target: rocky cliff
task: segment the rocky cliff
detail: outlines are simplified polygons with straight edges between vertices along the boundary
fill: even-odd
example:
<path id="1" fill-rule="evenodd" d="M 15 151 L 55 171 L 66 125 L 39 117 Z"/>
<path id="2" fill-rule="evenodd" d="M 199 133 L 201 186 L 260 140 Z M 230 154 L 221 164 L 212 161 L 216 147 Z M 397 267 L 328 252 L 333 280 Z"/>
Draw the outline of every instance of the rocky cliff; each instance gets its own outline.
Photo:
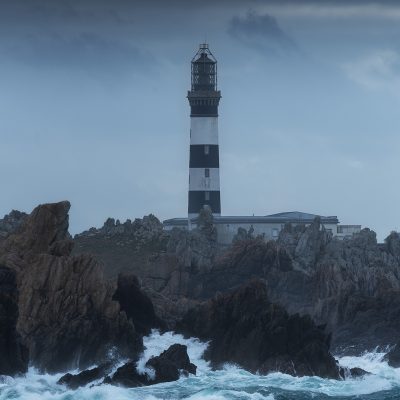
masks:
<path id="1" fill-rule="evenodd" d="M 317 327 L 309 316 L 289 315 L 284 308 L 269 301 L 266 284 L 260 280 L 254 280 L 227 294 L 221 294 L 189 311 L 177 325 L 177 330 L 191 336 L 195 336 L 210 342 L 205 354 L 205 358 L 217 366 L 227 362 L 235 363 L 253 372 L 267 373 L 278 371 L 298 376 L 311 375 L 338 379 L 340 375 L 339 367 L 335 360 L 329 352 L 330 336 L 325 333 L 323 327 Z"/>
<path id="2" fill-rule="evenodd" d="M 309 314 L 318 324 L 327 324 L 327 329 L 333 333 L 333 343 L 336 349 L 352 346 L 357 351 L 385 344 L 394 344 L 397 340 L 397 333 L 400 328 L 400 237 L 398 233 L 392 233 L 382 245 L 378 244 L 374 232 L 365 229 L 351 239 L 342 241 L 332 237 L 321 226 L 320 222 L 317 218 L 309 227 L 300 226 L 294 227 L 286 226 L 276 242 L 265 242 L 258 238 L 238 241 L 221 256 L 216 258 L 210 271 L 190 276 L 188 292 L 202 299 L 208 298 L 217 291 L 225 291 L 235 287 L 255 277 L 267 279 L 270 300 L 281 304 L 291 313 Z"/>
<path id="3" fill-rule="evenodd" d="M 55 204 L 47 204 L 39 206 L 34 210 L 17 232 L 8 236 L 0 245 L 0 263 L 16 272 L 19 295 L 18 304 L 19 312 L 17 329 L 29 351 L 31 362 L 39 368 L 49 371 L 57 371 L 75 367 L 84 367 L 108 358 L 113 349 L 126 357 L 136 357 L 142 346 L 141 336 L 137 334 L 133 322 L 128 320 L 125 313 L 121 313 L 119 303 L 112 300 L 117 284 L 108 282 L 103 277 L 102 266 L 90 255 L 71 256 L 73 243 L 68 233 L 68 213 L 70 205 L 67 201 Z"/>
<path id="4" fill-rule="evenodd" d="M 383 244 L 377 244 L 375 232 L 365 229 L 351 239 L 339 240 L 323 229 L 318 218 L 308 227 L 287 225 L 281 232 L 277 241 L 266 242 L 261 238 L 254 238 L 251 232 L 238 232 L 234 242 L 228 249 L 219 248 L 211 216 L 205 209 L 201 215 L 199 228 L 190 232 L 177 230 L 157 236 L 163 240 L 154 240 L 151 247 L 142 246 L 143 252 L 131 252 L 129 257 L 122 255 L 124 250 L 110 260 L 106 268 L 112 270 L 117 267 L 122 258 L 127 270 L 135 273 L 145 285 L 155 304 L 156 312 L 168 320 L 171 324 L 197 302 L 210 298 L 217 292 L 228 291 L 254 278 L 267 279 L 270 300 L 281 304 L 291 313 L 309 314 L 319 324 L 327 324 L 327 329 L 333 333 L 332 345 L 338 350 L 343 346 L 353 345 L 358 350 L 381 344 L 390 344 L 397 341 L 396 335 L 400 328 L 400 240 L 398 233 L 392 233 Z M 96 247 L 88 245 L 84 248 L 103 259 L 108 250 L 98 251 Z M 77 251 L 83 251 L 82 239 L 76 236 Z M 105 250 L 109 242 L 104 234 L 99 240 Z M 110 255 L 117 253 L 115 244 Z"/>

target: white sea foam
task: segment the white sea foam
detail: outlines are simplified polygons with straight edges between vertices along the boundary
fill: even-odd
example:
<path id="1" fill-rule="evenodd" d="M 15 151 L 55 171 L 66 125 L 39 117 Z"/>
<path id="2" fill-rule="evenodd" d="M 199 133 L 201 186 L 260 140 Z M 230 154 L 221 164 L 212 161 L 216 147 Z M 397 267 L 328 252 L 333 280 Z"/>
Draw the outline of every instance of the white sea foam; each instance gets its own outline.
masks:
<path id="1" fill-rule="evenodd" d="M 234 365 L 226 365 L 222 370 L 212 371 L 208 363 L 201 358 L 208 345 L 196 339 L 186 339 L 170 332 L 164 334 L 155 331 L 144 339 L 145 350 L 138 363 L 138 369 L 143 372 L 145 363 L 150 357 L 159 354 L 173 344 L 178 343 L 187 345 L 190 359 L 198 368 L 196 376 L 183 377 L 177 381 L 147 387 L 128 389 L 106 385 L 92 387 L 88 386 L 72 391 L 56 383 L 62 374 L 52 375 L 40 374 L 32 368 L 25 377 L 4 380 L 0 385 L 0 400 L 162 400 L 175 400 L 179 399 L 198 400 L 273 400 L 287 397 L 293 399 L 320 399 L 329 396 L 346 399 L 367 399 L 369 394 L 380 392 L 373 399 L 385 400 L 386 393 L 389 399 L 400 398 L 400 369 L 391 368 L 383 359 L 385 353 L 376 351 L 357 357 L 341 357 L 339 360 L 342 365 L 350 368 L 359 367 L 373 374 L 362 377 L 340 381 L 313 377 L 298 378 L 280 373 L 274 373 L 264 376 L 252 374 Z"/>
<path id="2" fill-rule="evenodd" d="M 188 350 L 188 355 L 192 363 L 194 363 L 197 367 L 197 374 L 209 370 L 208 363 L 203 360 L 202 357 L 207 347 L 207 343 L 204 343 L 195 338 L 185 339 L 182 335 L 171 332 L 167 332 L 163 334 L 156 330 L 153 330 L 151 334 L 143 339 L 145 349 L 137 365 L 138 372 L 143 373 L 148 372 L 148 370 L 145 366 L 146 363 L 151 357 L 156 356 L 167 349 L 172 345 L 177 343 L 178 344 L 186 345 Z"/>

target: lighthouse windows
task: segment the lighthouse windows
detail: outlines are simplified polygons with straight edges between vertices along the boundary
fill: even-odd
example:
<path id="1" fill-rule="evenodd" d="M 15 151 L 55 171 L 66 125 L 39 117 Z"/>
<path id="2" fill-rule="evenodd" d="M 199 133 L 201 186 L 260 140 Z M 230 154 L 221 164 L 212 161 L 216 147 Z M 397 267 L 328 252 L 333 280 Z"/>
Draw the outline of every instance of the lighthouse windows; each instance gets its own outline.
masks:
<path id="1" fill-rule="evenodd" d="M 210 145 L 204 145 L 204 154 L 207 155 L 209 154 L 209 149 L 210 151 L 209 146 Z"/>
<path id="2" fill-rule="evenodd" d="M 209 201 L 210 199 L 210 193 L 211 192 L 207 191 L 205 193 L 205 201 Z"/>
<path id="3" fill-rule="evenodd" d="M 210 170 L 211 169 L 207 168 L 205 170 L 205 177 L 208 178 L 210 177 Z"/>

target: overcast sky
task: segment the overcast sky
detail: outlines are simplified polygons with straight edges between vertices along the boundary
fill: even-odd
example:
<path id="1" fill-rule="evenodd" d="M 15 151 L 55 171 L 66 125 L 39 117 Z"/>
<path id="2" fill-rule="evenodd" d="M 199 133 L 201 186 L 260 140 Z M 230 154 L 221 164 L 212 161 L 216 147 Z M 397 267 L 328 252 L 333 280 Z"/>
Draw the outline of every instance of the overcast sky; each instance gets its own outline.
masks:
<path id="1" fill-rule="evenodd" d="M 381 240 L 392 230 L 400 230 L 400 5 L 398 1 L 330 1 L 148 0 L 144 1 L 112 0 L 0 0 L 0 217 L 15 208 L 29 212 L 38 204 L 68 199 L 72 203 L 70 229 L 72 234 L 103 223 L 108 216 L 123 220 L 153 213 L 161 219 L 187 215 L 189 128 L 189 108 L 186 96 L 190 81 L 190 61 L 200 42 L 207 40 L 219 63 L 219 87 L 222 92 L 219 121 L 222 213 L 226 215 L 261 215 L 294 210 L 326 215 L 337 215 L 342 223 L 368 226 L 375 230 Z"/>

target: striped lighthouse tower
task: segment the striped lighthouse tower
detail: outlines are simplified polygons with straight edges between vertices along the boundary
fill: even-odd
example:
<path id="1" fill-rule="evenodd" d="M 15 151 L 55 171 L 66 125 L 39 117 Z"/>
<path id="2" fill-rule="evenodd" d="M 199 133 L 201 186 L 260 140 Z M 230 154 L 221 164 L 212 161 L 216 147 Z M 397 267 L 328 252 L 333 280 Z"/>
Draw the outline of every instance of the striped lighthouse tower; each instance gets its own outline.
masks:
<path id="1" fill-rule="evenodd" d="M 188 93 L 188 98 L 191 109 L 189 180 L 188 211 L 189 225 L 192 219 L 197 217 L 201 209 L 206 205 L 210 207 L 213 214 L 219 216 L 221 212 L 219 166 L 218 123 L 218 106 L 222 94 L 217 89 L 217 62 L 206 44 L 201 44 L 191 63 L 191 89 Z"/>

